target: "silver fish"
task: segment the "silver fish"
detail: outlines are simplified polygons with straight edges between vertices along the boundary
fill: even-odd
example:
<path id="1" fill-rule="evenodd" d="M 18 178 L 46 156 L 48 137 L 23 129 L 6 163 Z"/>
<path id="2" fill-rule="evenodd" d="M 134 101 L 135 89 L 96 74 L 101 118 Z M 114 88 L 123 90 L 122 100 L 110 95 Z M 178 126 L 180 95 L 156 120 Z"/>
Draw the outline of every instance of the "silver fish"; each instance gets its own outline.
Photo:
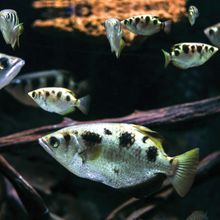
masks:
<path id="1" fill-rule="evenodd" d="M 195 211 L 185 220 L 208 220 L 207 214 L 205 212 L 198 210 L 199 211 Z"/>
<path id="2" fill-rule="evenodd" d="M 159 134 L 145 127 L 136 125 L 128 124 L 100 123 L 96 124 L 84 124 L 65 128 L 43 137 L 39 139 L 40 145 L 53 157 L 66 168 L 77 176 L 101 182 L 114 188 L 123 188 L 137 185 L 145 182 L 154 177 L 159 173 L 165 174 L 168 178 L 180 196 L 185 196 L 192 184 L 195 175 L 198 162 L 199 152 L 198 148 L 192 150 L 178 156 L 170 157 L 164 152 Z"/>
<path id="3" fill-rule="evenodd" d="M 199 10 L 194 6 L 190 6 L 188 10 L 188 19 L 192 27 L 194 25 L 196 20 L 199 16 Z"/>
<path id="4" fill-rule="evenodd" d="M 214 25 L 206 28 L 204 31 L 205 35 L 207 36 L 211 43 L 219 48 L 220 48 L 220 23 L 218 23 Z"/>
<path id="5" fill-rule="evenodd" d="M 139 15 L 141 16 L 136 16 L 130 17 L 126 19 L 121 21 L 122 26 L 132 32 L 139 35 L 150 36 L 155 34 L 163 30 L 167 33 L 171 32 L 170 31 L 171 25 L 171 21 L 166 21 L 164 22 L 159 19 L 159 17 L 151 15 Z"/>
<path id="6" fill-rule="evenodd" d="M 38 105 L 28 96 L 28 92 L 35 90 L 39 88 L 50 87 L 64 87 L 75 92 L 76 91 L 78 91 L 79 84 L 75 82 L 72 75 L 69 71 L 63 70 L 47 70 L 43 71 L 35 72 L 25 74 L 17 77 L 11 81 L 9 85 L 5 87 L 5 90 L 15 98 L 15 99 L 24 104 L 30 106 L 38 107 Z"/>
<path id="7" fill-rule="evenodd" d="M 25 62 L 23 59 L 0 53 L 0 89 L 1 89 L 10 83 L 16 76 L 20 71 L 23 66 L 24 66 Z"/>
<path id="8" fill-rule="evenodd" d="M 119 58 L 120 55 L 123 48 L 124 48 L 125 44 L 124 40 L 122 39 L 123 35 L 123 34 L 120 21 L 118 19 L 114 18 L 107 19 L 104 23 L 106 31 L 106 35 L 109 41 L 111 47 L 111 51 L 114 52 L 115 52 L 117 58 Z"/>
<path id="9" fill-rule="evenodd" d="M 203 64 L 211 58 L 218 50 L 218 48 L 211 45 L 206 44 L 202 43 L 191 43 L 185 42 L 187 43 L 182 43 L 176 44 L 171 48 L 171 52 L 167 53 L 166 51 L 162 50 L 164 54 L 165 58 L 165 68 L 171 62 L 177 67 L 181 68 L 182 69 L 187 69 L 193 67 L 199 66 Z"/>
<path id="10" fill-rule="evenodd" d="M 73 93 L 73 91 L 63 88 L 52 87 L 48 87 L 46 88 L 42 88 L 29 92 L 28 94 L 40 107 L 46 111 L 51 112 L 53 112 L 61 115 L 65 115 L 75 111 L 77 107 L 79 110 L 85 114 L 88 114 L 88 110 L 89 106 L 90 96 L 86 96 L 79 99 L 77 98 L 76 94 Z"/>
<path id="11" fill-rule="evenodd" d="M 0 29 L 2 33 L 4 39 L 6 43 L 11 45 L 14 50 L 15 47 L 17 43 L 19 48 L 19 38 L 23 31 L 23 24 L 21 23 L 19 23 L 19 19 L 16 11 L 11 9 L 6 9 L 1 11 L 0 12 Z"/>

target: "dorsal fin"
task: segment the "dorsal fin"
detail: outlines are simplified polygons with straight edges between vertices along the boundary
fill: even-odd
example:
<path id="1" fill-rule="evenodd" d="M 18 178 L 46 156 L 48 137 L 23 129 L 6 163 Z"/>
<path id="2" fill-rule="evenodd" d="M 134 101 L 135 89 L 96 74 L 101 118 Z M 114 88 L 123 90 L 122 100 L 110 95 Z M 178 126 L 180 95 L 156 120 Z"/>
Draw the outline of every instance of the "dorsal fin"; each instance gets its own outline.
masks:
<path id="1" fill-rule="evenodd" d="M 152 141 L 156 143 L 158 147 L 162 148 L 162 144 L 164 139 L 161 135 L 160 137 L 160 134 L 146 127 L 138 125 L 133 125 L 135 129 L 138 129 L 136 130 L 144 135 L 148 136 Z"/>

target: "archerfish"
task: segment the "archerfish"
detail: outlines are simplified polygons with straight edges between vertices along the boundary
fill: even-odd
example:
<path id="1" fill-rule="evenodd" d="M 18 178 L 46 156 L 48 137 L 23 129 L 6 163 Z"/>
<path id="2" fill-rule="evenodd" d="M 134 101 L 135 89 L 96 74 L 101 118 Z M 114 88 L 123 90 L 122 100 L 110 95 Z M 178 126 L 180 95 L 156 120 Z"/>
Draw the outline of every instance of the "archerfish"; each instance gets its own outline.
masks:
<path id="1" fill-rule="evenodd" d="M 218 23 L 214 25 L 206 28 L 204 31 L 205 35 L 207 36 L 211 43 L 219 48 L 220 46 L 220 23 Z"/>
<path id="2" fill-rule="evenodd" d="M 24 66 L 25 62 L 23 59 L 16 57 L 0 53 L 0 89 L 1 89 L 10 83 L 16 76 L 20 71 L 23 66 Z"/>
<path id="3" fill-rule="evenodd" d="M 207 215 L 204 211 L 197 210 L 193 212 L 190 216 L 185 219 L 187 220 L 208 220 L 208 216 Z"/>
<path id="4" fill-rule="evenodd" d="M 53 69 L 55 70 L 48 70 L 36 72 L 28 73 L 17 77 L 12 80 L 9 85 L 5 87 L 6 91 L 10 94 L 17 100 L 22 103 L 26 105 L 33 106 L 39 106 L 28 96 L 28 92 L 41 88 L 48 87 L 62 87 L 66 88 L 75 92 L 78 91 L 79 84 L 75 82 L 72 75 L 69 71 L 63 70 L 59 70 Z"/>
<path id="5" fill-rule="evenodd" d="M 171 48 L 171 52 L 169 53 L 163 50 L 162 51 L 164 55 L 165 59 L 165 68 L 171 62 L 177 67 L 181 68 L 182 69 L 187 69 L 193 67 L 199 66 L 203 64 L 211 58 L 218 50 L 218 48 L 211 45 L 206 44 L 202 43 L 191 43 L 185 42 L 187 43 L 180 43 L 176 44 Z"/>
<path id="6" fill-rule="evenodd" d="M 171 21 L 161 21 L 159 17 L 151 15 L 140 15 L 138 16 L 133 16 L 121 21 L 122 26 L 131 32 L 132 32 L 138 35 L 150 36 L 155 34 L 163 30 L 167 33 L 170 33 Z"/>
<path id="7" fill-rule="evenodd" d="M 109 41 L 111 47 L 111 51 L 114 52 L 115 52 L 117 59 L 120 56 L 121 52 L 125 45 L 125 43 L 122 37 L 123 37 L 123 34 L 121 24 L 119 20 L 115 18 L 111 18 L 107 20 L 104 23 L 106 31 L 106 35 Z"/>
<path id="8" fill-rule="evenodd" d="M 53 87 L 50 87 L 46 88 L 42 88 L 29 92 L 28 94 L 40 107 L 46 111 L 51 112 L 53 112 L 61 115 L 65 115 L 70 113 L 74 111 L 75 111 L 77 107 L 82 113 L 87 114 L 88 112 L 90 96 L 86 96 L 79 99 L 76 96 L 73 91 L 63 88 Z"/>
<path id="9" fill-rule="evenodd" d="M 197 7 L 192 5 L 193 6 L 190 6 L 188 10 L 188 14 L 187 14 L 189 22 L 191 25 L 192 27 L 194 25 L 196 20 L 199 16 L 199 11 Z"/>
<path id="10" fill-rule="evenodd" d="M 171 157 L 164 152 L 160 136 L 155 132 L 145 127 L 132 124 L 101 123 L 95 124 L 85 124 L 68 127 L 45 136 L 39 139 L 40 145 L 53 157 L 67 169 L 74 174 L 80 177 L 103 183 L 114 188 L 125 188 L 143 183 L 149 180 L 159 173 L 165 174 L 168 178 L 177 192 L 181 196 L 185 196 L 191 187 L 196 173 L 199 156 L 199 149 L 197 148 L 177 156 Z"/>
<path id="11" fill-rule="evenodd" d="M 17 44 L 19 48 L 19 38 L 23 31 L 23 24 L 21 23 L 19 23 L 19 19 L 16 11 L 11 9 L 5 9 L 0 11 L 0 29 L 2 33 L 4 39 L 6 43 L 6 44 L 10 44 L 13 49 L 15 48 L 16 44 Z"/>

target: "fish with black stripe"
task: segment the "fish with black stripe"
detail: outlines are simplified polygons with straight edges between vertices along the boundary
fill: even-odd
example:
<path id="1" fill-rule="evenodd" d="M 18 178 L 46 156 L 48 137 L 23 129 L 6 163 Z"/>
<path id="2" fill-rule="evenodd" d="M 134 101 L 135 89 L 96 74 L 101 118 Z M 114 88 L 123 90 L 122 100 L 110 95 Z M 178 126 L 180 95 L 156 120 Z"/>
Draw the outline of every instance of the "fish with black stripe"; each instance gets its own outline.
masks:
<path id="1" fill-rule="evenodd" d="M 121 24 L 119 20 L 115 18 L 110 18 L 105 21 L 104 24 L 106 31 L 106 35 L 109 41 L 112 53 L 114 51 L 116 56 L 118 59 L 121 53 L 121 52 L 125 45 L 125 43 L 123 39 L 123 34 Z"/>
<path id="2" fill-rule="evenodd" d="M 219 48 L 220 48 L 220 23 L 218 23 L 216 24 L 206 28 L 204 31 L 205 35 L 207 36 L 211 43 Z"/>
<path id="3" fill-rule="evenodd" d="M 1 89 L 9 84 L 17 75 L 20 71 L 23 66 L 24 66 L 25 62 L 24 60 L 18 57 L 16 57 L 0 53 L 0 89 Z"/>
<path id="4" fill-rule="evenodd" d="M 193 26 L 195 24 L 196 20 L 199 16 L 199 11 L 197 7 L 192 5 L 192 6 L 189 7 L 187 15 L 190 25 Z"/>
<path id="5" fill-rule="evenodd" d="M 42 88 L 29 92 L 28 94 L 39 106 L 40 107 L 46 111 L 51 112 L 53 112 L 61 115 L 65 115 L 75 111 L 77 107 L 82 113 L 87 114 L 88 114 L 89 103 L 90 101 L 90 95 L 82 97 L 79 99 L 73 91 L 64 88 L 54 87 L 45 87 L 47 88 Z"/>
<path id="6" fill-rule="evenodd" d="M 160 136 L 155 132 L 145 127 L 132 124 L 102 123 L 85 124 L 68 127 L 47 135 L 39 139 L 40 145 L 53 157 L 67 169 L 74 174 L 80 177 L 89 179 L 103 183 L 114 188 L 125 188 L 138 185 L 144 183 L 153 178 L 159 173 L 166 175 L 179 195 L 184 197 L 190 189 L 195 176 L 199 157 L 199 149 L 196 148 L 177 156 L 171 157 L 164 152 Z"/>
<path id="7" fill-rule="evenodd" d="M 171 62 L 177 67 L 181 68 L 182 69 L 187 69 L 193 67 L 199 66 L 203 64 L 209 60 L 218 50 L 218 48 L 211 45 L 206 44 L 202 43 L 191 43 L 185 42 L 187 43 L 180 43 L 176 44 L 171 48 L 171 52 L 169 53 L 163 50 L 162 51 L 164 55 L 165 59 L 165 68 Z"/>
<path id="8" fill-rule="evenodd" d="M 133 16 L 128 18 L 121 21 L 122 27 L 123 27 L 133 33 L 138 34 L 136 35 L 150 36 L 155 34 L 161 31 L 162 30 L 167 33 L 171 32 L 170 31 L 171 25 L 171 21 L 161 21 L 161 19 L 159 17 L 151 15 L 141 15 L 137 16 Z"/>
<path id="9" fill-rule="evenodd" d="M 19 19 L 16 11 L 11 9 L 5 9 L 0 11 L 0 29 L 2 33 L 4 39 L 6 43 L 6 44 L 10 44 L 13 49 L 14 49 L 17 43 L 18 47 L 20 46 L 19 43 L 19 38 L 23 31 L 23 24 L 21 23 L 19 23 Z"/>
<path id="10" fill-rule="evenodd" d="M 79 96 L 78 91 L 81 86 L 82 83 L 76 83 L 73 78 L 72 74 L 68 71 L 64 70 L 59 70 L 53 69 L 55 70 L 48 70 L 36 72 L 27 73 L 17 77 L 11 81 L 9 85 L 5 87 L 5 90 L 10 94 L 17 100 L 23 104 L 30 106 L 32 106 L 37 107 L 36 103 L 27 95 L 27 93 L 33 90 L 34 90 L 45 87 L 63 87 L 73 91 Z"/>

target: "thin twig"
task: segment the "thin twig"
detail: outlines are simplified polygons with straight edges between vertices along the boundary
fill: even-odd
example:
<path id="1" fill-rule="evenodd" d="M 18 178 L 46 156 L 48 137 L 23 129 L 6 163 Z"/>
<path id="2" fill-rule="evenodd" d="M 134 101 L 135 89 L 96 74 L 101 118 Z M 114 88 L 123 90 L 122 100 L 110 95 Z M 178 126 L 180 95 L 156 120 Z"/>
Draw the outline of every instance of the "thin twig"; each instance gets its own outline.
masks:
<path id="1" fill-rule="evenodd" d="M 196 119 L 215 114 L 220 112 L 220 96 L 214 98 L 206 99 L 194 102 L 177 105 L 172 106 L 158 109 L 154 110 L 144 111 L 137 111 L 127 116 L 116 118 L 99 119 L 91 121 L 76 121 L 66 118 L 65 117 L 64 121 L 58 124 L 39 127 L 39 128 L 27 130 L 10 135 L 6 136 L 0 138 L 0 146 L 4 146 L 16 144 L 25 143 L 38 140 L 38 138 L 55 129 L 61 128 L 73 125 L 81 124 L 86 123 L 99 123 L 108 122 L 117 123 L 115 122 L 122 123 L 131 123 L 149 126 L 153 126 L 164 125 Z"/>
<path id="2" fill-rule="evenodd" d="M 36 220 L 40 220 L 38 219 L 45 220 L 52 220 L 55 218 L 52 218 L 48 209 L 43 200 L 33 187 L 25 180 L 23 178 L 6 160 L 3 156 L 0 156 L 0 171 L 11 183 L 15 189 L 28 213 L 31 219 Z"/>

